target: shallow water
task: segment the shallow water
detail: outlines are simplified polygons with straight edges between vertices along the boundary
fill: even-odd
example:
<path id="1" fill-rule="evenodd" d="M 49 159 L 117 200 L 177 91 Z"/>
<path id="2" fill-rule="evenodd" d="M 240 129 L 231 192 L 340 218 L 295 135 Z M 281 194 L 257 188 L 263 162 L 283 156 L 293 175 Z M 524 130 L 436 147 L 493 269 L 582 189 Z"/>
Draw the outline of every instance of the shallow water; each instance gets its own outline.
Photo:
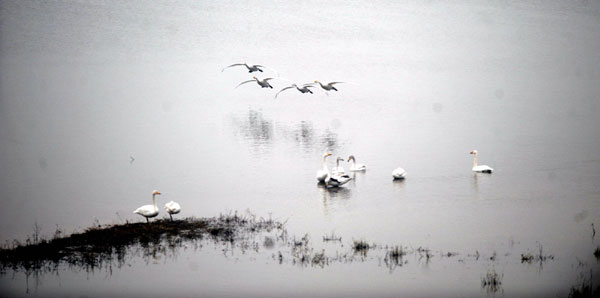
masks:
<path id="1" fill-rule="evenodd" d="M 188 294 L 200 291 L 208 296 L 325 296 L 338 295 L 483 296 L 480 280 L 490 268 L 503 273 L 503 295 L 533 294 L 566 296 L 582 271 L 597 270 L 591 224 L 600 225 L 600 121 L 598 117 L 600 65 L 600 7 L 593 2 L 536 2 L 382 3 L 177 3 L 59 3 L 3 2 L 0 66 L 0 186 L 1 190 L 0 240 L 26 239 L 37 221 L 47 238 L 58 228 L 71 232 L 93 224 L 142 220 L 130 211 L 150 202 L 152 189 L 160 189 L 159 206 L 173 199 L 184 207 L 180 216 L 204 217 L 239 209 L 286 220 L 290 234 L 310 234 L 317 249 L 328 247 L 316 239 L 335 231 L 348 247 L 354 238 L 383 244 L 427 247 L 435 251 L 502 255 L 497 262 L 459 262 L 455 259 L 435 259 L 426 267 L 414 262 L 390 272 L 375 262 L 301 268 L 272 261 L 269 251 L 235 261 L 219 257 L 219 248 L 182 252 L 180 257 L 145 265 L 134 257 L 130 266 L 85 277 L 65 267 L 58 278 L 44 274 L 36 293 L 41 296 L 82 292 L 92 284 L 96 295 Z M 283 77 L 296 82 L 343 81 L 338 92 L 303 94 L 290 90 L 273 96 L 289 82 L 273 79 L 274 90 L 259 89 L 256 84 L 236 85 L 252 76 L 241 68 L 221 69 L 231 63 L 246 62 L 271 66 Z M 328 190 L 317 185 L 315 177 L 324 150 L 345 158 L 352 154 L 369 168 L 340 190 Z M 539 245 L 556 258 L 540 267 L 519 263 L 521 253 L 536 252 Z M 473 148 L 479 151 L 479 161 L 496 169 L 492 175 L 471 173 Z M 13 293 L 25 294 L 22 275 L 0 277 Z M 392 181 L 391 171 L 400 165 L 409 172 L 406 181 Z M 159 280 L 170 281 L 160 287 L 153 286 Z"/>

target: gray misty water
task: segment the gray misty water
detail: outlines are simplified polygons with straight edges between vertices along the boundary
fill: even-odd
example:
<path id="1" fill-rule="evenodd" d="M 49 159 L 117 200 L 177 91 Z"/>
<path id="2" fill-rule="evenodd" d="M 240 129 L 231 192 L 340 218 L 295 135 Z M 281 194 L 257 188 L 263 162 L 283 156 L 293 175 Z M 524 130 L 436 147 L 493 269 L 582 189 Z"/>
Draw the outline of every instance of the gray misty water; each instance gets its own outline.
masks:
<path id="1" fill-rule="evenodd" d="M 566 296 L 581 273 L 598 268 L 592 252 L 600 243 L 591 237 L 591 223 L 600 226 L 600 98 L 600 6 L 595 1 L 461 1 L 452 4 L 438 1 L 298 2 L 159 2 L 139 1 L 65 2 L 1 1 L 0 46 L 0 241 L 28 238 L 36 221 L 48 237 L 58 228 L 72 233 L 94 224 L 144 220 L 131 211 L 150 202 L 153 188 L 162 191 L 159 206 L 173 199 L 184 207 L 178 217 L 203 217 L 236 210 L 286 220 L 289 231 L 299 236 L 309 233 L 314 240 L 333 232 L 350 245 L 352 239 L 471 254 L 502 255 L 501 261 L 462 264 L 455 259 L 410 266 L 391 273 L 373 264 L 341 264 L 320 268 L 301 268 L 276 264 L 270 257 L 272 251 L 223 259 L 219 250 L 184 251 L 177 257 L 146 263 L 137 259 L 108 277 L 101 273 L 91 276 L 66 269 L 59 276 L 46 276 L 36 292 L 27 293 L 40 296 L 85 293 L 90 296 L 206 295 L 211 296 L 390 296 L 400 294 L 412 296 L 481 296 L 480 279 L 490 268 L 502 273 L 504 296 L 531 294 Z M 353 155 L 369 168 L 338 191 L 317 186 L 315 176 L 325 150 L 335 157 Z M 274 89 L 263 89 L 254 83 L 233 87 L 254 76 L 242 67 L 222 68 L 242 61 L 272 67 L 257 77 L 282 77 L 271 80 Z M 292 89 L 273 96 L 292 82 L 343 81 L 337 91 L 302 94 Z M 535 252 L 539 245 L 556 258 L 540 267 L 520 263 L 520 253 Z M 0 287 L 14 295 L 25 295 L 25 277 L 4 275 Z M 479 150 L 479 161 L 496 169 L 492 175 L 472 173 L 472 149 Z M 407 170 L 407 180 L 393 182 L 390 172 L 398 166 Z"/>

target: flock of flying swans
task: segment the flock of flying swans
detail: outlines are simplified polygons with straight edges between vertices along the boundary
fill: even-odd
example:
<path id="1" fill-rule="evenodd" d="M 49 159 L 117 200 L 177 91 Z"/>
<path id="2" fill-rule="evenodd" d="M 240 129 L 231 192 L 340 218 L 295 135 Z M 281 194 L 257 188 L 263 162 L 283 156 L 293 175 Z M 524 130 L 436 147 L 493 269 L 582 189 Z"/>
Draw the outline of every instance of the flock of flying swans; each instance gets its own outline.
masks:
<path id="1" fill-rule="evenodd" d="M 340 166 L 340 161 L 344 161 L 344 159 L 340 157 L 336 157 L 336 166 L 331 169 L 331 172 L 327 165 L 327 157 L 331 156 L 332 154 L 328 152 L 324 152 L 322 159 L 322 169 L 318 170 L 316 176 L 319 183 L 323 183 L 328 187 L 338 187 L 348 182 L 352 179 L 350 176 L 346 175 L 342 166 Z M 474 155 L 474 162 L 472 171 L 482 173 L 492 174 L 493 170 L 492 168 L 486 165 L 478 165 L 477 155 L 479 151 L 473 150 L 469 153 Z M 366 165 L 357 163 L 354 156 L 350 155 L 346 161 L 351 162 L 350 171 L 354 172 L 361 171 L 366 171 Z M 407 172 L 403 168 L 399 167 L 392 171 L 392 176 L 394 180 L 407 178 L 406 177 Z"/>
<path id="2" fill-rule="evenodd" d="M 275 99 L 283 91 L 295 88 L 297 90 L 302 93 L 307 93 L 314 94 L 310 89 L 316 87 L 317 83 L 324 91 L 338 91 L 338 89 L 334 87 L 335 84 L 339 84 L 344 82 L 331 82 L 324 84 L 317 80 L 315 80 L 314 83 L 308 83 L 300 85 L 296 84 L 295 83 L 285 87 L 275 94 Z M 221 72 L 229 68 L 239 66 L 245 66 L 249 73 L 256 72 L 262 72 L 264 71 L 260 68 L 269 69 L 278 74 L 275 70 L 271 68 L 267 68 L 261 65 L 249 65 L 246 63 L 237 63 L 224 67 Z M 265 78 L 261 80 L 254 75 L 251 80 L 244 81 L 237 85 L 234 89 L 244 84 L 255 82 L 262 88 L 268 88 L 273 89 L 273 87 L 268 81 L 277 78 L 269 77 Z"/>

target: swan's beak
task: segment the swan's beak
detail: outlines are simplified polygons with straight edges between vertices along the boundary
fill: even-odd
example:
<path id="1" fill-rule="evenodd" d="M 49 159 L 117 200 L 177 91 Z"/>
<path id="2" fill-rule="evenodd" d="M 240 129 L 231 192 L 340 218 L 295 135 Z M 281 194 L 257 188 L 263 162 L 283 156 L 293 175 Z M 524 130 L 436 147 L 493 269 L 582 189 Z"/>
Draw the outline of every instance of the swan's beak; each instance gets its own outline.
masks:
<path id="1" fill-rule="evenodd" d="M 331 153 L 327 153 L 327 156 L 331 156 L 332 154 Z"/>
<path id="2" fill-rule="evenodd" d="M 318 80 L 315 80 L 314 83 L 318 83 Z"/>
<path id="3" fill-rule="evenodd" d="M 475 152 L 473 151 L 471 151 L 470 154 L 475 154 Z"/>

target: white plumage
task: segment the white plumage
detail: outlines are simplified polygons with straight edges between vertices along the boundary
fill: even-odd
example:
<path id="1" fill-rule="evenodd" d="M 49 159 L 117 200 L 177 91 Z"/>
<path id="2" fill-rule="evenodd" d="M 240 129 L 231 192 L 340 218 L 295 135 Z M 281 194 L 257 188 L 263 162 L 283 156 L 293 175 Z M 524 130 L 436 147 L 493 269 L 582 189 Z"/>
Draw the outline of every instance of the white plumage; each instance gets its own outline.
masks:
<path id="1" fill-rule="evenodd" d="M 172 214 L 178 214 L 181 210 L 181 208 L 179 204 L 173 201 L 169 201 L 171 202 L 166 203 L 164 207 L 166 211 L 169 215 L 172 222 Z"/>
<path id="2" fill-rule="evenodd" d="M 400 168 L 396 168 L 392 173 L 393 178 L 396 179 L 404 179 L 406 176 L 406 171 L 402 168 L 398 167 Z"/>
<path id="3" fill-rule="evenodd" d="M 474 161 L 472 171 L 476 172 L 487 173 L 491 174 L 493 171 L 494 170 L 490 167 L 486 165 L 478 165 L 478 160 L 477 156 L 478 152 L 477 150 L 473 150 L 469 153 L 474 155 Z"/>
<path id="4" fill-rule="evenodd" d="M 137 214 L 144 216 L 146 218 L 147 222 L 149 222 L 148 218 L 156 217 L 159 213 L 159 210 L 156 204 L 155 196 L 161 194 L 158 190 L 154 190 L 152 195 L 153 203 L 152 205 L 145 205 L 138 208 L 132 213 Z"/>
<path id="5" fill-rule="evenodd" d="M 351 162 L 350 171 L 365 171 L 366 169 L 366 165 L 364 164 L 356 163 L 355 159 L 356 158 L 352 155 L 348 157 L 348 162 Z"/>
<path id="6" fill-rule="evenodd" d="M 329 175 L 329 170 L 327 166 L 326 160 L 328 156 L 331 156 L 331 153 L 326 152 L 323 154 L 322 165 L 322 169 L 317 171 L 316 177 L 319 182 L 325 182 L 326 179 Z"/>

